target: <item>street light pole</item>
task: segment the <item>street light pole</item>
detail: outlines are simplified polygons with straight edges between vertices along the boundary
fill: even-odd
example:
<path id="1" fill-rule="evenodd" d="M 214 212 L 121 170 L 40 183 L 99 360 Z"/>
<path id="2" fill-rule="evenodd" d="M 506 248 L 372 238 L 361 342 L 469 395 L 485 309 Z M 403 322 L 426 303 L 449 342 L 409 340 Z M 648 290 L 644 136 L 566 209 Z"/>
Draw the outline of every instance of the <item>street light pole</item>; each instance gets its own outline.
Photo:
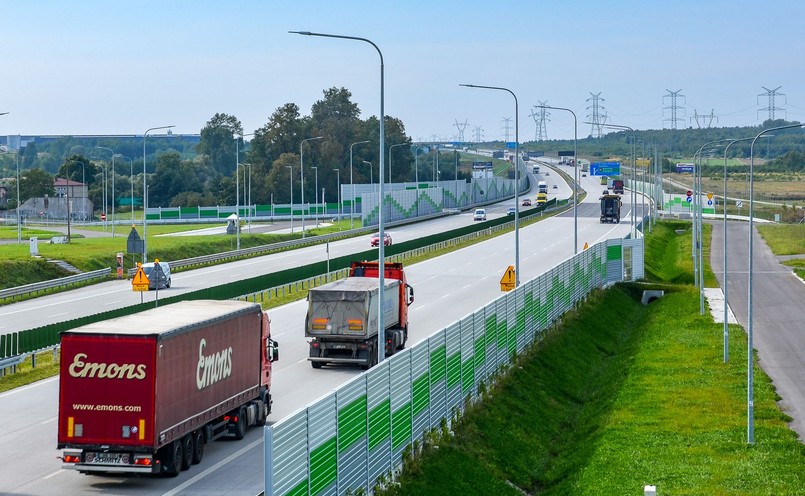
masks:
<path id="1" fill-rule="evenodd" d="M 350 146 L 350 175 L 351 197 L 351 204 L 350 229 L 354 229 L 354 216 L 355 210 L 354 208 L 356 199 L 355 194 L 353 178 L 353 147 L 358 144 L 370 143 L 370 140 L 353 143 Z"/>
<path id="2" fill-rule="evenodd" d="M 147 210 L 148 206 L 147 189 L 146 158 L 146 136 L 150 131 L 173 128 L 176 125 L 165 126 L 153 127 L 146 130 L 143 135 L 143 259 L 142 257 L 143 263 L 147 263 Z"/>
<path id="3" fill-rule="evenodd" d="M 290 220 L 291 234 L 293 234 L 293 199 L 292 176 L 292 166 L 284 166 L 289 169 L 289 180 L 290 202 Z"/>
<path id="4" fill-rule="evenodd" d="M 753 136 L 748 138 L 736 139 L 729 142 L 726 146 L 724 152 L 724 178 L 723 203 L 723 286 L 724 300 L 723 331 L 723 362 L 727 363 L 729 359 L 728 338 L 729 334 L 729 330 L 728 326 L 729 322 L 728 315 L 729 308 L 728 303 L 728 263 L 727 250 L 728 246 L 727 239 L 728 235 L 727 228 L 727 197 L 728 193 L 727 186 L 727 165 L 728 151 L 732 144 L 743 141 L 753 140 Z"/>
<path id="5" fill-rule="evenodd" d="M 502 87 L 486 86 L 467 84 L 460 84 L 459 86 L 497 90 L 504 91 L 510 93 L 514 99 L 515 103 L 515 186 L 515 281 L 515 285 L 519 287 L 520 281 L 520 276 L 519 261 L 520 259 L 519 250 L 519 174 L 519 107 L 518 100 L 514 92 L 507 88 Z"/>
<path id="6" fill-rule="evenodd" d="M 315 226 L 318 227 L 318 168 L 319 167 L 315 166 L 310 167 L 315 171 L 315 178 L 314 201 L 314 210 Z"/>
<path id="7" fill-rule="evenodd" d="M 112 217 L 114 217 L 115 205 L 115 160 L 116 154 L 112 149 L 99 146 L 94 147 L 100 149 L 109 151 L 112 155 L 112 207 L 111 209 Z M 104 215 L 107 216 L 106 202 L 106 186 L 104 186 Z M 116 236 L 115 235 L 115 223 L 116 222 L 112 221 L 112 237 Z M 103 224 L 105 225 L 108 220 L 108 216 Z"/>
<path id="8" fill-rule="evenodd" d="M 748 379 L 747 396 L 747 426 L 748 444 L 754 444 L 754 405 L 753 382 L 753 262 L 753 239 L 754 235 L 753 216 L 753 191 L 754 147 L 755 143 L 760 137 L 768 132 L 798 127 L 803 127 L 802 123 L 771 128 L 761 131 L 752 141 L 750 149 L 750 163 L 749 178 L 750 182 L 749 193 L 749 251 L 748 274 L 748 319 L 747 374 Z"/>
<path id="9" fill-rule="evenodd" d="M 575 180 L 573 197 L 574 205 L 574 254 L 578 254 L 578 215 L 577 211 L 578 199 L 578 186 L 579 178 L 578 176 L 579 160 L 577 156 L 577 117 L 574 111 L 568 108 L 558 107 L 543 105 L 538 105 L 537 108 L 544 108 L 567 111 L 572 114 L 574 121 L 574 160 L 575 164 L 574 173 L 574 180 Z"/>
<path id="10" fill-rule="evenodd" d="M 117 154 L 117 156 L 126 160 L 130 161 L 130 174 L 131 196 L 130 200 L 131 214 L 131 219 L 132 225 L 134 222 L 134 200 L 133 177 L 133 160 L 123 155 Z"/>
<path id="11" fill-rule="evenodd" d="M 240 223 L 239 188 L 239 141 L 243 139 L 244 137 L 253 135 L 255 133 L 249 133 L 247 134 L 241 134 L 234 137 L 236 145 L 236 210 L 235 214 L 237 218 L 236 221 L 236 248 L 240 251 Z"/>
<path id="12" fill-rule="evenodd" d="M 341 203 L 340 182 L 340 168 L 336 168 L 332 170 L 334 170 L 337 174 L 337 197 L 338 209 L 339 231 L 340 229 L 340 224 L 341 218 L 343 211 Z"/>
<path id="13" fill-rule="evenodd" d="M 409 145 L 409 143 L 399 143 L 397 144 L 391 145 L 389 148 L 389 174 L 388 183 L 391 184 L 392 182 L 392 149 L 395 147 Z"/>
<path id="14" fill-rule="evenodd" d="M 385 119 L 384 106 L 384 67 L 383 54 L 377 45 L 369 39 L 358 37 L 310 32 L 296 32 L 290 32 L 303 35 L 345 39 L 364 42 L 373 46 L 379 55 L 380 61 L 380 100 L 379 123 L 379 161 L 380 175 L 379 179 L 380 185 L 379 195 L 381 199 L 381 206 L 384 195 L 383 175 L 384 163 L 384 123 Z M 379 301 L 384 301 L 385 281 L 385 266 L 384 245 L 382 241 L 384 237 L 383 209 L 380 207 L 378 216 L 379 234 L 380 243 L 378 247 L 379 279 Z M 378 343 L 377 362 L 382 362 L 385 358 L 385 316 L 382 305 L 378 305 Z"/>
<path id="15" fill-rule="evenodd" d="M 303 146 L 306 141 L 316 140 L 324 138 L 322 135 L 317 137 L 303 139 L 300 143 L 300 168 L 301 190 L 302 219 L 302 238 L 305 238 L 305 213 L 304 190 L 304 174 L 303 151 Z"/>
<path id="16" fill-rule="evenodd" d="M 372 189 L 374 189 L 373 176 L 373 167 L 371 162 L 363 160 L 362 163 L 369 164 L 370 178 L 370 184 Z"/>

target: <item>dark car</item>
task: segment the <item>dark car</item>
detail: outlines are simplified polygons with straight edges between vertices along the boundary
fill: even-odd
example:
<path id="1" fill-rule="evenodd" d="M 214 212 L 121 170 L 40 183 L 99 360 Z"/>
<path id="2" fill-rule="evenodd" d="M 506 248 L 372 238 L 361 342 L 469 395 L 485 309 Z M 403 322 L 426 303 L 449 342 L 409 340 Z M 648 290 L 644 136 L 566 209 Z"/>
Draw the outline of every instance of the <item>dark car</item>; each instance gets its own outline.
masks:
<path id="1" fill-rule="evenodd" d="M 371 238 L 370 244 L 373 248 L 379 246 L 379 240 L 380 236 L 379 233 L 374 233 Z M 392 239 L 389 233 L 384 232 L 384 246 L 388 246 L 392 245 Z"/>
<path id="2" fill-rule="evenodd" d="M 527 207 L 528 205 L 528 207 L 532 206 L 532 203 L 530 199 L 527 198 L 522 201 L 522 206 Z"/>

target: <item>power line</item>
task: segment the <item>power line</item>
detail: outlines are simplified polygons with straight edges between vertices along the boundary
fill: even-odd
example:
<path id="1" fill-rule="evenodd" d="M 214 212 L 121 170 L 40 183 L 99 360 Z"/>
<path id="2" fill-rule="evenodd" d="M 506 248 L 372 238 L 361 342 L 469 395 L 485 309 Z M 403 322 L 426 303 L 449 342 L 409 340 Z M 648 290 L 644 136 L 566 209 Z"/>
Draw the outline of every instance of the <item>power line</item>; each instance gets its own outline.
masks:
<path id="1" fill-rule="evenodd" d="M 483 130 L 481 126 L 475 126 L 473 130 L 475 137 L 475 142 L 479 143 L 482 142 L 483 132 Z"/>
<path id="2" fill-rule="evenodd" d="M 505 137 L 505 142 L 508 143 L 509 141 L 509 137 L 511 133 L 511 124 L 512 118 L 510 117 L 503 117 L 502 119 L 501 126 L 503 130 L 503 134 Z"/>
<path id="3" fill-rule="evenodd" d="M 702 122 L 706 122 L 706 128 L 710 128 L 714 119 L 718 122 L 718 116 L 714 115 L 714 111 L 712 108 L 710 114 L 699 114 L 695 108 L 694 111 L 694 116 L 689 119 L 695 120 L 699 129 L 703 128 L 699 120 L 701 117 Z"/>
<path id="4" fill-rule="evenodd" d="M 538 101 L 540 105 L 539 112 L 535 113 L 532 107 L 531 117 L 534 119 L 536 127 L 535 134 L 535 141 L 544 141 L 548 139 L 546 122 L 551 120 L 548 118 L 550 114 L 545 107 L 547 105 L 547 101 Z"/>
<path id="5" fill-rule="evenodd" d="M 603 129 L 608 117 L 606 113 L 606 109 L 600 103 L 606 100 L 600 97 L 601 91 L 597 94 L 590 93 L 591 97 L 586 100 L 588 102 L 592 101 L 592 105 L 587 106 L 587 110 L 593 110 L 587 116 L 591 124 L 591 131 L 590 135 L 593 137 L 600 137 L 604 134 Z"/>
<path id="6" fill-rule="evenodd" d="M 678 105 L 677 100 L 680 96 L 683 100 L 686 96 L 680 94 L 681 89 L 675 92 L 665 89 L 669 93 L 663 96 L 663 104 L 665 104 L 665 99 L 670 97 L 671 101 L 670 106 L 664 106 L 662 110 L 671 110 L 671 117 L 663 120 L 665 122 L 670 121 L 671 125 L 670 126 L 671 129 L 677 129 L 677 122 L 682 121 L 684 124 L 684 119 L 677 116 L 680 112 L 684 115 L 685 108 Z"/>
<path id="7" fill-rule="evenodd" d="M 464 141 L 464 131 L 468 125 L 468 123 L 466 119 L 463 123 L 459 123 L 456 119 L 454 125 L 455 125 L 458 131 L 458 141 L 463 143 Z"/>
<path id="8" fill-rule="evenodd" d="M 768 120 L 775 120 L 775 111 L 781 110 L 780 111 L 786 112 L 785 109 L 775 106 L 775 97 L 779 95 L 785 97 L 785 94 L 780 93 L 776 92 L 782 87 L 780 86 L 772 90 L 762 86 L 762 87 L 767 93 L 759 94 L 758 97 L 765 96 L 768 98 L 768 103 L 767 107 L 758 110 L 758 114 L 764 111 L 768 111 Z M 787 105 L 787 97 L 785 102 Z"/>

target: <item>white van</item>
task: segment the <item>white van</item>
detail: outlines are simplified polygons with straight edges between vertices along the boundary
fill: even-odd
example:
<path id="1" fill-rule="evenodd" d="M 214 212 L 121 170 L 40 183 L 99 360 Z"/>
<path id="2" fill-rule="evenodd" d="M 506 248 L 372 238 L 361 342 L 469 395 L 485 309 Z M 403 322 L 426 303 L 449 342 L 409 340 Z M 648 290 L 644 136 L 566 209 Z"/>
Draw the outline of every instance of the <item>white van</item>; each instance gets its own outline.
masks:
<path id="1" fill-rule="evenodd" d="M 149 281 L 149 289 L 154 289 L 171 288 L 171 272 L 169 263 L 160 261 L 159 266 L 162 272 L 155 270 L 155 263 L 151 262 L 142 264 L 142 268 Z"/>
<path id="2" fill-rule="evenodd" d="M 474 215 L 474 221 L 483 221 L 487 220 L 486 213 L 485 209 L 481 208 L 475 210 Z"/>

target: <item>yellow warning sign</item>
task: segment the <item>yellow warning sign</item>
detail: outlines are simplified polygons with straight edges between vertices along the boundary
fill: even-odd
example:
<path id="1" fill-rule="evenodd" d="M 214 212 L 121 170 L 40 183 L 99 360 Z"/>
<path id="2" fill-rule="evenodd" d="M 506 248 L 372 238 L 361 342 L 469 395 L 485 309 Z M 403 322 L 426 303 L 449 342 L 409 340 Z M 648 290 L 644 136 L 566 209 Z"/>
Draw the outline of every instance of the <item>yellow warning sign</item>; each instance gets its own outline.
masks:
<path id="1" fill-rule="evenodd" d="M 501 291 L 509 291 L 514 289 L 516 285 L 516 276 L 515 272 L 514 267 L 510 265 L 506 270 L 503 275 L 500 281 Z"/>
<path id="2" fill-rule="evenodd" d="M 714 196 L 713 193 L 707 193 L 707 196 L 708 200 L 712 200 L 713 196 Z"/>
<path id="3" fill-rule="evenodd" d="M 587 250 L 589 247 L 588 243 L 586 241 L 583 248 L 583 250 Z"/>
<path id="4" fill-rule="evenodd" d="M 138 262 L 138 269 L 132 281 L 132 287 L 133 291 L 149 291 L 149 280 L 143 270 L 142 266 Z"/>

